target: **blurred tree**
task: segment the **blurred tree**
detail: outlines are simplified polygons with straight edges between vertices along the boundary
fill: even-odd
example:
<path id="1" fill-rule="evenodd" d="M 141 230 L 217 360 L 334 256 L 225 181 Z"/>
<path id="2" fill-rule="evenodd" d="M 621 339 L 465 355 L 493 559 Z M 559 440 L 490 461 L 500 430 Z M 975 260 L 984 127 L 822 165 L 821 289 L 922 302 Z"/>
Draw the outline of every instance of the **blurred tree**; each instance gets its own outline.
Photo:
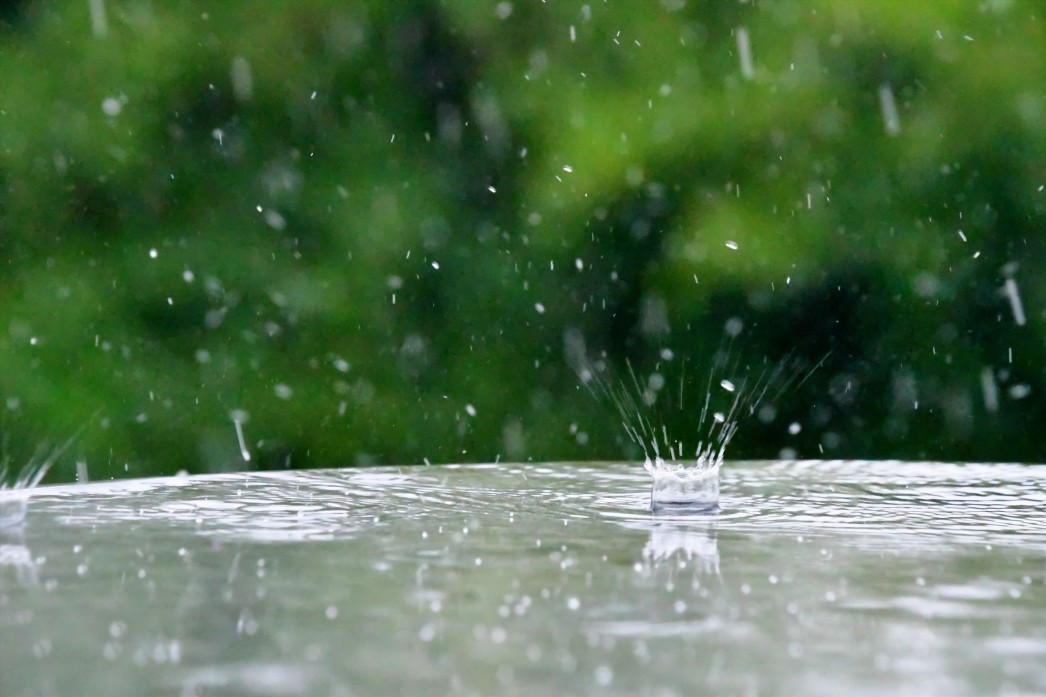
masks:
<path id="1" fill-rule="evenodd" d="M 565 343 L 623 373 L 629 359 L 672 433 L 695 433 L 711 365 L 737 383 L 783 359 L 820 369 L 741 429 L 729 456 L 887 457 L 1045 461 L 1046 449 L 1034 426 L 1046 422 L 1046 249 L 1040 232 L 1046 212 L 1046 28 L 1036 2 L 789 1 L 616 3 L 437 0 L 397 3 L 313 0 L 265 6 L 245 1 L 152 3 L 130 0 L 32 0 L 3 5 L 0 20 L 0 404 L 15 459 L 89 422 L 77 446 L 93 477 L 264 467 L 637 456 L 609 406 L 590 399 L 564 357 Z M 252 461 L 241 459 L 233 421 L 240 421 Z M 685 386 L 683 404 L 666 404 L 673 385 Z"/>

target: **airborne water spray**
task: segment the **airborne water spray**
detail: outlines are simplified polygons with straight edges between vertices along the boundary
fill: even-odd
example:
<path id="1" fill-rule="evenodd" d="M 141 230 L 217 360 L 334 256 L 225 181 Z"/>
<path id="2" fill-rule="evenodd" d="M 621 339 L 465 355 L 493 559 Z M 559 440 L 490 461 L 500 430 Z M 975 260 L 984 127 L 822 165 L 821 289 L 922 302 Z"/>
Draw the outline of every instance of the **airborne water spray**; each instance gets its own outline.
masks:
<path id="1" fill-rule="evenodd" d="M 658 371 L 644 384 L 638 377 L 631 363 L 627 361 L 628 381 L 614 381 L 607 376 L 609 370 L 604 361 L 592 363 L 585 357 L 583 341 L 578 332 L 566 336 L 567 354 L 581 381 L 597 398 L 609 399 L 619 413 L 625 433 L 644 453 L 644 467 L 653 479 L 650 507 L 653 512 L 701 512 L 719 509 L 719 470 L 724 461 L 726 449 L 735 435 L 741 420 L 756 413 L 760 406 L 776 402 L 788 389 L 801 385 L 824 361 L 827 356 L 807 370 L 792 352 L 776 363 L 741 368 L 736 360 L 731 363 L 732 343 L 743 327 L 741 321 L 733 318 L 726 324 L 723 340 L 709 368 L 702 406 L 689 439 L 671 436 L 665 423 L 656 424 L 649 415 L 658 399 L 665 380 Z M 683 412 L 684 379 L 679 380 L 678 407 Z M 672 351 L 663 350 L 662 360 L 673 359 Z"/>
<path id="2" fill-rule="evenodd" d="M 65 443 L 48 454 L 46 444 L 40 446 L 27 463 L 15 475 L 8 474 L 13 471 L 7 449 L 7 438 L 5 434 L 0 445 L 0 532 L 19 531 L 25 520 L 29 497 L 43 479 L 54 464 L 72 445 L 86 427 L 85 423 Z"/>
<path id="3" fill-rule="evenodd" d="M 61 449 L 49 457 L 41 458 L 38 453 L 9 481 L 7 456 L 0 465 L 0 531 L 10 530 L 21 526 L 25 519 L 28 501 L 31 492 L 41 481 L 53 463 L 61 453 Z"/>

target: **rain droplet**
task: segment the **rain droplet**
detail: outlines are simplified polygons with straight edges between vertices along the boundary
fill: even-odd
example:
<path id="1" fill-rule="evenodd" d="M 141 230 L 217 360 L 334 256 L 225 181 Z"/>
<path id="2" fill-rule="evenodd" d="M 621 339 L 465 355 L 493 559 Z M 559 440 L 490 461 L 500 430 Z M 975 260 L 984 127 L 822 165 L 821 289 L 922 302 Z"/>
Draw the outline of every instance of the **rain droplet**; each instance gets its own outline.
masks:
<path id="1" fill-rule="evenodd" d="M 109 97 L 103 100 L 102 107 L 103 112 L 108 116 L 113 117 L 117 116 L 121 113 L 123 105 L 119 99 L 114 97 Z"/>
<path id="2" fill-rule="evenodd" d="M 879 88 L 878 93 L 882 118 L 884 123 L 884 129 L 887 134 L 891 136 L 895 136 L 899 133 L 901 128 L 894 93 L 890 84 L 884 83 Z"/>
<path id="3" fill-rule="evenodd" d="M 743 27 L 738 27 L 735 33 L 741 72 L 743 77 L 747 80 L 752 80 L 755 74 L 751 48 L 750 38 L 747 29 Z"/>
<path id="4" fill-rule="evenodd" d="M 506 20 L 513 12 L 513 7 L 512 2 L 504 1 L 497 4 L 495 9 L 495 13 L 499 20 Z"/>

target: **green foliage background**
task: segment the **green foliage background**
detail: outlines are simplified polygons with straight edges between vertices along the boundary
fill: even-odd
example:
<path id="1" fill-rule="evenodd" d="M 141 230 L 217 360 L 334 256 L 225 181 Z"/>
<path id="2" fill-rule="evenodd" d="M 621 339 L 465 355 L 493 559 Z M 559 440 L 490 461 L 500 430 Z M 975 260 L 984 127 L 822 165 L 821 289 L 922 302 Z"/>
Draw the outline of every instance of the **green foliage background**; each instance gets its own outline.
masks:
<path id="1" fill-rule="evenodd" d="M 655 372 L 686 385 L 684 405 L 657 415 L 679 434 L 694 432 L 708 372 L 731 317 L 745 326 L 730 348 L 732 378 L 788 355 L 822 367 L 777 403 L 775 418 L 751 419 L 740 430 L 730 457 L 878 457 L 1044 461 L 1046 412 L 1046 22 L 1040 2 L 1014 0 L 907 2 L 896 0 L 699 1 L 437 0 L 408 2 L 181 0 L 27 0 L 0 8 L 0 395 L 7 455 L 15 463 L 85 427 L 52 478 L 70 479 L 80 458 L 94 478 L 236 468 L 636 457 L 613 410 L 582 388 L 564 352 L 580 343 L 620 373 L 628 359 L 644 381 Z M 253 461 L 240 460 L 232 416 L 242 417 Z M 1020 326 L 1004 288 L 1010 278 L 1027 320 Z M 752 70 L 741 61 L 739 32 L 750 39 Z M 884 119 L 883 99 L 896 101 L 896 129 Z"/>

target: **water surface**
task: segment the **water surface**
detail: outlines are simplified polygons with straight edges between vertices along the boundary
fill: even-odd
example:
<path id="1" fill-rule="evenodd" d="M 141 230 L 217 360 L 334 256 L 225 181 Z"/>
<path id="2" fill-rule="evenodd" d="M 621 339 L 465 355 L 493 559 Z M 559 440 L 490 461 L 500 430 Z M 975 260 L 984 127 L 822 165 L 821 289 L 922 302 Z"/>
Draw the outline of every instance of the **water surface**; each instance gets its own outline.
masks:
<path id="1" fill-rule="evenodd" d="M 666 695 L 953 695 L 1046 693 L 1046 467 L 819 460 L 815 462 L 727 462 L 721 472 L 721 511 L 695 516 L 655 516 L 648 511 L 650 478 L 638 464 L 562 464 L 353 469 L 142 480 L 40 489 L 33 494 L 24 526 L 0 536 L 0 694 L 4 695 Z"/>

